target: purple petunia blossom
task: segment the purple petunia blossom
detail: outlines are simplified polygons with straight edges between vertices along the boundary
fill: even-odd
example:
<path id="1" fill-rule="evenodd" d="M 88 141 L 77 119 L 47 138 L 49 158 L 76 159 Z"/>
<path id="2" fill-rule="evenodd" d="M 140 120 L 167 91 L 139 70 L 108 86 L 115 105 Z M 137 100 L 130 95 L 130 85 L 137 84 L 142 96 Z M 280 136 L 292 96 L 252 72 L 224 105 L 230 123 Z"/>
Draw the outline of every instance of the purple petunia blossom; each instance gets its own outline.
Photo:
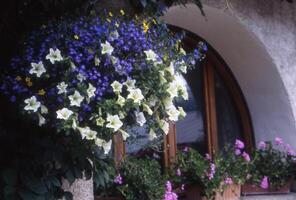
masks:
<path id="1" fill-rule="evenodd" d="M 211 159 L 212 161 L 211 154 L 210 156 L 207 152 L 207 154 L 205 154 L 206 159 L 210 161 Z"/>
<path id="2" fill-rule="evenodd" d="M 235 147 L 238 149 L 244 149 L 245 145 L 244 144 L 241 140 L 236 139 L 235 143 Z"/>
<path id="3" fill-rule="evenodd" d="M 121 185 L 123 182 L 122 178 L 120 174 L 119 174 L 115 177 L 114 182 L 115 183 Z"/>
<path id="4" fill-rule="evenodd" d="M 207 176 L 208 176 L 209 180 L 213 179 L 216 171 L 216 167 L 214 163 L 211 163 L 210 166 L 210 171 Z"/>
<path id="5" fill-rule="evenodd" d="M 262 180 L 261 181 L 260 187 L 264 189 L 267 189 L 269 186 L 268 177 L 264 176 Z"/>
<path id="6" fill-rule="evenodd" d="M 276 145 L 280 145 L 284 143 L 283 142 L 282 138 L 278 137 L 276 137 L 274 141 Z"/>
<path id="7" fill-rule="evenodd" d="M 265 150 L 267 146 L 267 145 L 264 141 L 260 141 L 258 145 L 258 148 L 262 150 Z"/>
<path id="8" fill-rule="evenodd" d="M 243 151 L 242 156 L 247 162 L 250 162 L 250 157 L 248 153 L 244 152 Z"/>

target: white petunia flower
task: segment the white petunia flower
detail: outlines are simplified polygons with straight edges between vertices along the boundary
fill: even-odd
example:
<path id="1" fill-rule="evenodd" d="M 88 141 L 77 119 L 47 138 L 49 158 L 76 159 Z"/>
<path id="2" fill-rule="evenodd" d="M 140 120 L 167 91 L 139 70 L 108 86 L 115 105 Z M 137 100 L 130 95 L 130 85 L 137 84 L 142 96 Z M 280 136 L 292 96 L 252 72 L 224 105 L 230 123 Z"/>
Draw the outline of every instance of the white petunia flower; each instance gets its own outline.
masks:
<path id="1" fill-rule="evenodd" d="M 100 60 L 98 57 L 95 57 L 94 62 L 95 62 L 95 66 L 99 66 L 101 61 Z"/>
<path id="2" fill-rule="evenodd" d="M 69 118 L 73 113 L 74 112 L 66 108 L 63 108 L 63 109 L 56 111 L 57 115 L 58 120 L 59 119 L 68 120 Z"/>
<path id="3" fill-rule="evenodd" d="M 102 147 L 104 151 L 104 154 L 108 154 L 110 152 L 112 145 L 112 140 L 109 140 L 109 142 L 106 142 L 105 140 L 98 138 L 95 139 L 95 143 L 98 147 Z"/>
<path id="4" fill-rule="evenodd" d="M 184 61 L 183 59 L 180 63 L 179 61 L 179 67 L 180 71 L 186 74 L 187 72 L 187 66 L 185 62 Z"/>
<path id="5" fill-rule="evenodd" d="M 170 75 L 173 76 L 174 76 L 175 73 L 174 64 L 173 62 L 170 62 L 170 66 L 165 69 L 168 73 L 169 72 Z"/>
<path id="6" fill-rule="evenodd" d="M 167 135 L 169 132 L 169 123 L 165 120 L 160 120 L 159 122 L 160 130 L 161 128 L 163 132 Z"/>
<path id="7" fill-rule="evenodd" d="M 41 126 L 45 124 L 46 122 L 46 120 L 42 115 L 38 113 L 39 122 L 39 126 Z"/>
<path id="8" fill-rule="evenodd" d="M 178 95 L 178 86 L 176 81 L 172 81 L 174 82 L 169 83 L 169 88 L 168 86 L 167 92 L 170 94 L 171 98 L 177 97 Z"/>
<path id="9" fill-rule="evenodd" d="M 167 98 L 163 99 L 163 103 L 166 109 L 169 109 L 172 105 L 173 107 L 173 99 L 169 97 L 165 97 Z"/>
<path id="10" fill-rule="evenodd" d="M 110 152 L 112 145 L 112 140 L 107 141 L 109 142 L 104 142 L 102 148 L 103 146 L 104 154 L 108 154 Z"/>
<path id="11" fill-rule="evenodd" d="M 144 52 L 146 55 L 146 59 L 147 61 L 151 61 L 155 62 L 156 61 L 158 56 L 157 55 L 154 51 L 150 49 L 151 50 L 144 51 Z"/>
<path id="12" fill-rule="evenodd" d="M 38 102 L 35 96 L 32 96 L 32 97 L 25 100 L 24 102 L 27 104 L 24 108 L 25 110 L 29 111 L 38 112 L 36 111 L 40 108 L 41 104 L 39 101 Z"/>
<path id="13" fill-rule="evenodd" d="M 42 105 L 41 106 L 41 114 L 48 114 L 48 108 L 46 106 Z"/>
<path id="14" fill-rule="evenodd" d="M 124 84 L 127 88 L 128 91 L 132 90 L 130 89 L 135 89 L 135 86 L 136 80 L 132 79 L 128 79 L 125 83 L 124 81 Z"/>
<path id="15" fill-rule="evenodd" d="M 156 137 L 157 139 L 157 136 L 155 132 L 152 128 L 150 128 L 149 133 L 148 139 L 151 141 L 155 139 Z"/>
<path id="16" fill-rule="evenodd" d="M 68 97 L 70 101 L 70 105 L 73 106 L 81 107 L 80 106 L 81 103 L 84 99 L 84 97 L 80 95 L 81 94 L 77 91 L 75 91 L 74 94 Z"/>
<path id="17" fill-rule="evenodd" d="M 97 132 L 92 130 L 88 127 L 83 128 L 81 127 L 77 127 L 82 137 L 82 139 L 86 139 L 85 138 L 88 140 L 94 140 L 96 138 Z"/>
<path id="18" fill-rule="evenodd" d="M 119 131 L 121 132 L 123 140 L 124 141 L 130 136 L 127 132 L 121 129 Z"/>
<path id="19" fill-rule="evenodd" d="M 125 103 L 125 98 L 120 95 L 118 95 L 118 100 L 117 98 L 116 104 L 121 105 L 119 106 L 123 107 Z"/>
<path id="20" fill-rule="evenodd" d="M 51 48 L 49 50 L 50 52 L 46 57 L 47 60 L 51 60 L 49 61 L 53 64 L 57 61 L 61 61 L 63 60 L 63 56 L 62 58 L 61 53 L 59 49 L 53 50 L 55 49 Z"/>
<path id="21" fill-rule="evenodd" d="M 135 112 L 136 118 L 136 122 L 137 122 L 139 126 L 143 126 L 146 122 L 146 119 L 143 112 Z"/>
<path id="22" fill-rule="evenodd" d="M 103 55 L 106 54 L 111 55 L 114 49 L 107 40 L 106 42 L 101 44 L 101 48 L 102 48 L 101 52 Z"/>
<path id="23" fill-rule="evenodd" d="M 96 119 L 96 124 L 97 126 L 101 126 L 102 127 L 104 125 L 105 121 L 102 117 L 100 117 Z"/>
<path id="24" fill-rule="evenodd" d="M 67 93 L 67 89 L 68 85 L 64 82 L 62 82 L 58 85 L 57 86 L 58 90 L 58 94 L 60 94 Z"/>
<path id="25" fill-rule="evenodd" d="M 154 114 L 153 113 L 153 112 L 150 107 L 146 104 L 143 104 L 143 110 L 149 114 L 150 115 Z"/>
<path id="26" fill-rule="evenodd" d="M 84 82 L 82 81 L 86 80 L 86 77 L 82 74 L 80 72 L 77 76 L 77 78 L 80 82 Z"/>
<path id="27" fill-rule="evenodd" d="M 108 128 L 112 128 L 115 133 L 120 128 L 121 128 L 123 124 L 118 115 L 109 115 L 108 113 L 107 120 L 108 124 L 105 126 Z"/>
<path id="28" fill-rule="evenodd" d="M 38 62 L 40 63 L 31 63 L 31 67 L 32 67 L 29 72 L 31 74 L 36 74 L 37 77 L 39 77 L 44 73 L 46 72 L 46 69 L 45 69 L 42 61 Z"/>
<path id="29" fill-rule="evenodd" d="M 177 122 L 175 121 L 179 121 L 178 120 L 180 114 L 179 110 L 177 110 L 175 106 L 172 106 L 166 111 L 169 117 L 169 120 Z"/>
<path id="30" fill-rule="evenodd" d="M 127 97 L 128 99 L 132 99 L 134 103 L 140 103 L 144 98 L 140 89 L 131 89 L 129 92 L 128 96 Z"/>
<path id="31" fill-rule="evenodd" d="M 114 81 L 111 85 L 112 88 L 114 93 L 121 93 L 122 91 L 122 86 L 123 88 L 122 84 L 117 81 Z"/>
<path id="32" fill-rule="evenodd" d="M 178 115 L 182 118 L 185 118 L 187 114 L 186 113 L 182 107 L 178 107 L 178 109 L 180 113 L 180 115 Z"/>
<path id="33" fill-rule="evenodd" d="M 180 54 L 186 55 L 186 51 L 182 48 L 180 48 Z"/>
<path id="34" fill-rule="evenodd" d="M 96 89 L 93 85 L 89 83 L 88 85 L 87 94 L 89 98 L 91 98 L 95 96 L 95 93 Z"/>

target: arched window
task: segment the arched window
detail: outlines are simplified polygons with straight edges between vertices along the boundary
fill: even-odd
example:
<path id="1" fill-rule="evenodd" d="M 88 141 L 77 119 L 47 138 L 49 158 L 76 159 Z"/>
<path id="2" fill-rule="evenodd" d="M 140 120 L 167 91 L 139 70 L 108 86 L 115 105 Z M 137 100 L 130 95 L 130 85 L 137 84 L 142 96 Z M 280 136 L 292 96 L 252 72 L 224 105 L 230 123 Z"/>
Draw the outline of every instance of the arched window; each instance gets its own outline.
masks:
<path id="1" fill-rule="evenodd" d="M 185 119 L 176 123 L 176 142 L 179 147 L 190 146 L 196 149 L 202 153 L 208 152 L 213 153 L 222 149 L 225 144 L 232 143 L 238 138 L 244 141 L 249 151 L 253 146 L 253 134 L 250 116 L 247 106 L 239 86 L 227 65 L 214 49 L 208 45 L 208 51 L 203 65 L 191 71 L 184 76 L 189 90 L 189 101 L 185 102 L 179 102 L 188 113 Z M 187 50 L 192 50 L 202 39 L 191 33 L 187 32 L 183 42 Z"/>
<path id="2" fill-rule="evenodd" d="M 177 148 L 178 149 L 188 146 L 198 150 L 201 154 L 208 153 L 212 154 L 222 149 L 225 144 L 234 143 L 235 139 L 239 139 L 245 142 L 247 150 L 251 150 L 253 146 L 253 132 L 249 112 L 241 90 L 233 75 L 227 65 L 215 50 L 209 44 L 205 60 L 201 66 L 189 71 L 183 78 L 186 83 L 189 94 L 189 100 L 177 102 L 177 104 L 183 107 L 187 114 L 186 118 L 179 121 L 175 124 L 171 124 L 169 134 L 165 137 L 164 144 L 164 162 L 165 166 L 169 166 L 171 162 L 175 162 Z M 197 45 L 198 42 L 203 40 L 190 32 L 186 32 L 186 35 L 183 41 L 184 46 L 187 51 L 193 50 Z M 119 142 L 115 147 L 119 153 L 118 157 L 119 161 L 126 150 Z M 180 31 L 177 27 L 172 27 L 173 30 Z"/>

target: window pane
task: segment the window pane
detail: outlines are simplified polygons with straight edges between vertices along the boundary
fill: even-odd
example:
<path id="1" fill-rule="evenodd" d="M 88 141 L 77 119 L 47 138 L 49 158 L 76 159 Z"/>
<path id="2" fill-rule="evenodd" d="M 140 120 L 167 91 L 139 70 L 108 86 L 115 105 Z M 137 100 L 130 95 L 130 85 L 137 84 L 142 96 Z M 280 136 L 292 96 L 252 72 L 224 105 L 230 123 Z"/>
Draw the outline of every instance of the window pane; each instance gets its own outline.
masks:
<path id="1" fill-rule="evenodd" d="M 178 106 L 182 106 L 187 114 L 184 120 L 179 120 L 176 124 L 177 140 L 178 148 L 182 148 L 186 146 L 189 146 L 197 150 L 201 153 L 206 153 L 206 142 L 204 122 L 204 102 L 202 78 L 202 72 L 200 68 L 198 68 L 192 71 L 189 71 L 184 80 L 187 86 L 189 97 L 189 101 L 180 100 L 177 104 Z"/>
<path id="2" fill-rule="evenodd" d="M 219 149 L 223 149 L 226 144 L 230 144 L 234 143 L 235 139 L 241 139 L 243 138 L 242 129 L 240 118 L 240 117 L 237 110 L 235 106 L 235 103 L 228 89 L 220 76 L 217 72 L 214 72 L 215 88 L 217 117 L 218 139 Z"/>

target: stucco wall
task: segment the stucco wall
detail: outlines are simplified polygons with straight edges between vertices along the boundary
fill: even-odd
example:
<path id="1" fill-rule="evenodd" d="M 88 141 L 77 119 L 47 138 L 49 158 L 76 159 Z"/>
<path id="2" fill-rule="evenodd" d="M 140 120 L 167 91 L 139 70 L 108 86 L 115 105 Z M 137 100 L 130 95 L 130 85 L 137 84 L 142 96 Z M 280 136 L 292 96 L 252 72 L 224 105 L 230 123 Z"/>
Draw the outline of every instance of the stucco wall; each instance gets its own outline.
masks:
<path id="1" fill-rule="evenodd" d="M 166 14 L 164 18 L 168 23 L 178 26 L 191 31 L 202 37 L 212 45 L 224 59 L 231 69 L 238 81 L 246 98 L 250 111 L 254 127 L 255 137 L 257 141 L 270 139 L 276 136 L 281 136 L 296 148 L 296 139 L 295 122 L 296 106 L 295 91 L 296 93 L 296 76 L 292 73 L 296 70 L 295 49 L 296 41 L 295 26 L 295 4 L 291 4 L 277 0 L 250 0 L 246 1 L 240 0 L 204 0 L 206 18 L 201 16 L 197 7 L 192 4 L 190 4 L 185 7 L 172 7 Z"/>
<path id="2" fill-rule="evenodd" d="M 222 9 L 227 13 L 236 17 L 251 31 L 259 38 L 271 56 L 279 71 L 285 85 L 292 105 L 294 116 L 296 116 L 296 3 L 289 3 L 285 1 L 277 0 L 247 0 L 249 1 L 241 0 L 204 0 L 204 4 L 221 9 Z"/>

